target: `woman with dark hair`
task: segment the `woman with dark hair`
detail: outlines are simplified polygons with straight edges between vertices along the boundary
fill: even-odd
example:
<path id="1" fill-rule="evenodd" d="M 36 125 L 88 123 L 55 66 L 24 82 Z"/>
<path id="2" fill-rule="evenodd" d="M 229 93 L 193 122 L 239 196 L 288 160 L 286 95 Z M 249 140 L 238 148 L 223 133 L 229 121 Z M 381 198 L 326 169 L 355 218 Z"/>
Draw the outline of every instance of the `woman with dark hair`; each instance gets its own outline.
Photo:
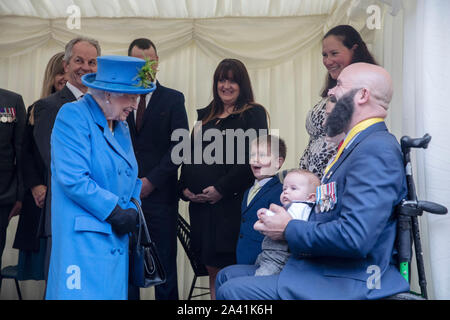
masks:
<path id="1" fill-rule="evenodd" d="M 249 76 L 244 64 L 240 61 L 235 59 L 225 59 L 219 63 L 214 74 L 213 83 L 213 99 L 207 107 L 198 110 L 198 121 L 192 132 L 191 141 L 191 154 L 194 158 L 184 161 L 181 171 L 180 184 L 183 199 L 190 202 L 189 206 L 190 220 L 192 231 L 192 247 L 202 262 L 206 265 L 210 278 L 211 299 L 215 299 L 215 278 L 217 273 L 221 268 L 235 263 L 236 256 L 235 252 L 240 225 L 241 209 L 241 204 L 244 191 L 250 187 L 254 180 L 249 164 L 249 144 L 252 139 L 251 135 L 256 136 L 260 134 L 259 129 L 268 129 L 267 118 L 267 113 L 264 107 L 254 102 L 253 93 Z M 201 143 L 198 147 L 201 151 L 202 159 L 195 159 L 196 143 Z M 213 149 L 212 145 L 219 146 Z"/>
<path id="2" fill-rule="evenodd" d="M 322 99 L 309 111 L 306 122 L 306 129 L 310 136 L 309 142 L 300 160 L 300 168 L 313 172 L 321 179 L 324 170 L 331 157 L 336 154 L 337 148 L 336 142 L 326 139 L 326 134 L 323 125 L 326 114 L 326 106 L 328 102 L 328 90 L 336 86 L 337 79 L 341 71 L 350 64 L 358 62 L 364 62 L 373 64 L 377 64 L 360 35 L 354 28 L 348 25 L 339 25 L 328 31 L 323 38 L 322 45 L 323 64 L 327 68 L 328 72 L 324 88 L 321 94 Z"/>

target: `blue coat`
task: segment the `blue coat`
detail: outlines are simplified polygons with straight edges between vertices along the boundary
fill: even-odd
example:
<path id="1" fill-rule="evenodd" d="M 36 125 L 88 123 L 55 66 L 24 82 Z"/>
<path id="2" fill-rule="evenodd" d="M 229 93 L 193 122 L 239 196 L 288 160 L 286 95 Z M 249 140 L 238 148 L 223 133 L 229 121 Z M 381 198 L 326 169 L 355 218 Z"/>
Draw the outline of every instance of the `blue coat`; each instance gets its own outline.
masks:
<path id="1" fill-rule="evenodd" d="M 400 147 L 394 136 L 389 133 L 384 123 L 376 123 L 360 133 L 346 149 L 324 178 L 322 183 L 336 182 L 337 192 L 337 205 L 329 212 L 315 213 L 313 208 L 309 221 L 293 220 L 286 226 L 285 235 L 292 255 L 280 274 L 278 284 L 278 293 L 282 299 L 378 299 L 409 290 L 409 285 L 399 272 L 395 263 L 395 250 L 394 246 L 397 222 L 393 214 L 394 208 L 406 194 L 406 185 L 405 174 Z"/>
<path id="2" fill-rule="evenodd" d="M 128 281 L 128 235 L 119 236 L 113 232 L 110 224 L 105 220 L 117 204 L 124 208 L 133 207 L 129 200 L 133 197 L 139 199 L 141 183 L 137 177 L 138 167 L 135 159 L 127 123 L 117 121 L 113 136 L 109 129 L 104 114 L 93 98 L 88 93 L 81 101 L 65 104 L 57 115 L 51 138 L 52 202 L 52 249 L 46 295 L 46 299 L 127 299 Z"/>
<path id="3" fill-rule="evenodd" d="M 261 208 L 268 208 L 273 203 L 281 206 L 280 197 L 283 187 L 278 177 L 276 175 L 268 181 L 254 197 L 247 207 L 248 194 L 250 189 L 245 192 L 241 209 L 241 221 L 240 232 L 236 250 L 237 264 L 254 264 L 258 255 L 262 250 L 261 246 L 264 236 L 259 232 L 254 230 L 253 227 L 257 220 L 257 211 Z"/>

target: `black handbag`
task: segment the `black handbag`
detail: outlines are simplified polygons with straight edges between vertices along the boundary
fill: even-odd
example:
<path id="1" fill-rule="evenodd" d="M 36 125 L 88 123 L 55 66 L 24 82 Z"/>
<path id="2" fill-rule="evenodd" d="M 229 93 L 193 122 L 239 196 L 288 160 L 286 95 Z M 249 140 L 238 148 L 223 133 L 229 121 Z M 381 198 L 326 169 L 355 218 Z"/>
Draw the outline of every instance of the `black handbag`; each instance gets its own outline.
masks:
<path id="1" fill-rule="evenodd" d="M 165 272 L 159 258 L 155 244 L 150 237 L 142 210 L 137 200 L 133 198 L 131 200 L 137 207 L 139 219 L 139 229 L 136 241 L 131 245 L 130 256 L 130 268 L 129 270 L 131 283 L 137 287 L 146 288 L 164 283 L 166 280 Z"/>

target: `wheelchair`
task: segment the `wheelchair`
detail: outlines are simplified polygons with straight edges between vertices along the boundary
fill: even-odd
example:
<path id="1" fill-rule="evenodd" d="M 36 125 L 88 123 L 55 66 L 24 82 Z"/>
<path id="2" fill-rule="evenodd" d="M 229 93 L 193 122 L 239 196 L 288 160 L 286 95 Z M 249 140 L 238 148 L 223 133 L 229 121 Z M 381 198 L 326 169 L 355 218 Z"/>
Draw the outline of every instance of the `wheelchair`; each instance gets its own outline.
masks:
<path id="1" fill-rule="evenodd" d="M 395 213 L 398 220 L 396 246 L 398 253 L 399 271 L 409 284 L 411 280 L 410 274 L 413 245 L 415 250 L 420 293 L 412 292 L 407 292 L 401 293 L 385 298 L 385 300 L 428 300 L 427 285 L 423 257 L 423 253 L 420 236 L 418 217 L 422 215 L 424 211 L 429 213 L 442 215 L 447 213 L 447 208 L 439 204 L 427 201 L 422 201 L 417 199 L 416 189 L 413 177 L 410 153 L 412 148 L 417 148 L 426 149 L 431 139 L 429 133 L 420 138 L 411 138 L 408 136 L 403 136 L 400 141 L 406 175 L 408 194 L 397 207 Z M 190 246 L 190 225 L 178 214 L 177 235 L 185 250 L 191 263 L 195 275 L 191 287 L 188 299 L 205 294 L 209 294 L 209 292 L 194 296 L 192 295 L 194 288 L 203 289 L 209 289 L 205 288 L 194 287 L 197 277 L 208 275 L 206 269 L 195 256 Z M 284 178 L 281 172 L 280 181 Z"/>
<path id="2" fill-rule="evenodd" d="M 432 202 L 418 200 L 412 171 L 410 152 L 412 148 L 417 148 L 426 149 L 431 139 L 430 134 L 426 134 L 420 138 L 411 138 L 408 136 L 403 136 L 400 141 L 406 174 L 408 194 L 402 201 L 396 209 L 397 219 L 398 219 L 396 244 L 398 252 L 399 270 L 403 277 L 410 283 L 411 281 L 410 273 L 413 244 L 415 253 L 420 293 L 411 292 L 398 294 L 387 298 L 387 300 L 428 300 L 427 285 L 423 257 L 423 253 L 420 236 L 418 217 L 422 215 L 424 211 L 429 213 L 442 215 L 447 213 L 447 208 L 439 204 Z"/>

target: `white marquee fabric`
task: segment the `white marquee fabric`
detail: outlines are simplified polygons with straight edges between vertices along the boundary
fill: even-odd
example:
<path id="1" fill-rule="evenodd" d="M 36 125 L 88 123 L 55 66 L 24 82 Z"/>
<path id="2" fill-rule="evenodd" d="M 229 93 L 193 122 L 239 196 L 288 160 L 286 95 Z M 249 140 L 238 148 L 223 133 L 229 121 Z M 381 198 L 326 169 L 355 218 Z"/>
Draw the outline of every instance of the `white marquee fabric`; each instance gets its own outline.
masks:
<path id="1" fill-rule="evenodd" d="M 162 84 L 184 92 L 190 125 L 195 121 L 196 109 L 206 105 L 211 99 L 212 75 L 219 61 L 226 57 L 238 58 L 248 66 L 256 99 L 267 108 L 270 114 L 271 128 L 277 130 L 288 146 L 288 156 L 284 168 L 295 167 L 308 140 L 304 125 L 307 112 L 319 99 L 319 93 L 324 81 L 325 73 L 321 57 L 321 39 L 326 31 L 337 24 L 350 23 L 360 31 L 380 64 L 384 65 L 392 74 L 395 86 L 394 100 L 386 123 L 398 139 L 403 135 L 419 136 L 428 131 L 433 137 L 429 150 L 417 152 L 418 174 L 416 180 L 420 197 L 450 206 L 445 182 L 450 181 L 448 163 L 449 151 L 443 140 L 450 133 L 444 122 L 449 112 L 443 105 L 444 80 L 449 76 L 442 68 L 449 41 L 442 41 L 448 34 L 448 19 L 437 18 L 450 10 L 447 0 L 417 0 L 418 11 L 416 1 L 376 0 L 147 0 L 108 1 L 104 0 L 65 1 L 0 0 L 0 87 L 21 93 L 27 106 L 39 97 L 43 72 L 49 58 L 58 51 L 62 51 L 66 42 L 79 34 L 95 38 L 100 42 L 103 54 L 125 54 L 130 42 L 137 37 L 147 37 L 155 41 L 160 59 L 158 78 Z M 445 266 L 450 262 L 450 238 L 445 231 L 450 222 L 449 216 L 421 219 L 430 294 L 431 298 L 450 299 L 450 277 Z M 192 271 L 180 245 L 178 256 L 180 297 L 186 299 L 192 277 Z M 15 217 L 8 229 L 8 239 L 3 257 L 3 266 L 17 263 L 17 251 L 11 248 L 17 221 Z M 43 282 L 25 281 L 21 283 L 25 299 L 41 299 L 43 292 Z M 381 29 L 369 30 L 366 24 L 369 15 L 366 10 L 371 5 L 377 6 L 381 13 Z M 72 12 L 67 10 L 73 4 L 81 10 L 80 29 L 68 29 L 67 22 Z M 0 299 L 12 299 L 16 297 L 12 281 L 5 280 Z M 142 298 L 153 298 L 152 288 L 142 291 Z M 180 212 L 187 217 L 187 203 L 180 202 Z M 201 284 L 207 285 L 207 278 L 200 278 Z"/>

